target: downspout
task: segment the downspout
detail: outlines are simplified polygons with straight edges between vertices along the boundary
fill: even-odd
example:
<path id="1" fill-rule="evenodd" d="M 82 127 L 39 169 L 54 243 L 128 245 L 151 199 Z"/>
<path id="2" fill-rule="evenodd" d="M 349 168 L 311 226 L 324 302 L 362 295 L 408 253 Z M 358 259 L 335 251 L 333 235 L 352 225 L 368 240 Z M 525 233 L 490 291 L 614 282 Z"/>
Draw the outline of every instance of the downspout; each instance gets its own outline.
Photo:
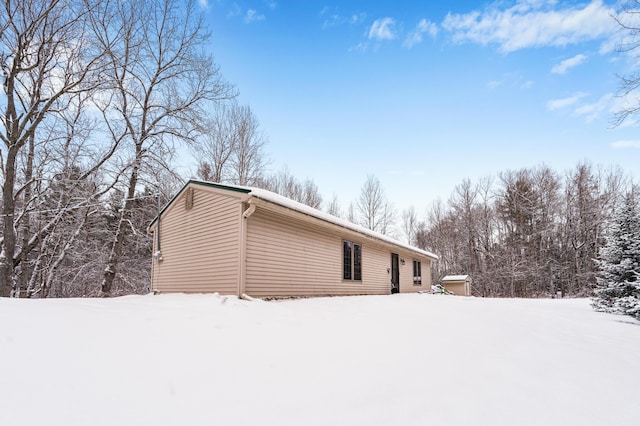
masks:
<path id="1" fill-rule="evenodd" d="M 158 262 L 162 261 L 161 246 L 161 233 L 160 235 L 161 227 L 161 220 L 160 216 L 161 212 L 160 198 L 160 194 L 158 192 L 157 197 L 157 230 L 156 228 L 157 236 L 157 249 L 155 255 L 156 258 Z"/>
<path id="2" fill-rule="evenodd" d="M 256 209 L 255 205 L 250 205 L 250 207 L 243 213 L 243 217 L 244 219 L 248 219 L 255 211 Z"/>
<path id="3" fill-rule="evenodd" d="M 240 266 L 238 286 L 238 298 L 249 298 L 246 294 L 246 256 L 247 248 L 246 250 L 247 242 L 247 219 L 256 211 L 256 206 L 251 204 L 249 200 L 249 207 L 242 213 L 241 222 L 240 254 Z"/>
<path id="4" fill-rule="evenodd" d="M 160 198 L 160 194 L 158 191 L 157 196 L 157 207 L 156 230 L 153 237 L 156 237 L 156 250 L 153 254 L 152 264 L 152 270 L 150 288 L 150 292 L 155 293 L 154 287 L 157 283 L 159 272 L 159 264 L 162 260 L 161 247 L 161 238 L 160 231 L 161 233 L 160 224 L 161 221 L 160 216 L 161 211 Z M 154 277 L 156 282 L 154 283 Z M 153 260 L 154 258 L 155 262 Z"/>

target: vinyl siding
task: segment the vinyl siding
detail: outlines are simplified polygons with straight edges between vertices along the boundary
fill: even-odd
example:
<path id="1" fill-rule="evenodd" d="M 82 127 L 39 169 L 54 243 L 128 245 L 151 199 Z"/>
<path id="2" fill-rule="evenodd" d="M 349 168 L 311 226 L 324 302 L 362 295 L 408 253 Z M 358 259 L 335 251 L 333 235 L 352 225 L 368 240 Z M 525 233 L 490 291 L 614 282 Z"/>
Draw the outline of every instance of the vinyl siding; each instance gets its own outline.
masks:
<path id="1" fill-rule="evenodd" d="M 374 290 L 369 294 L 391 294 L 391 277 L 390 273 L 391 261 L 391 253 L 388 248 L 382 247 L 370 243 L 363 246 L 363 278 Z"/>
<path id="2" fill-rule="evenodd" d="M 366 294 L 388 294 L 391 288 L 387 284 L 388 255 L 347 233 L 342 233 L 266 210 L 258 209 L 248 220 L 247 226 L 246 265 L 246 291 L 249 295 L 258 297 Z M 362 244 L 362 281 L 342 280 L 342 243 L 344 239 Z"/>
<path id="3" fill-rule="evenodd" d="M 444 282 L 442 283 L 446 290 L 450 291 L 451 292 L 456 295 L 465 296 L 467 296 L 467 283 L 465 282 L 456 281 L 453 281 L 449 282 Z"/>
<path id="4" fill-rule="evenodd" d="M 410 293 L 422 291 L 429 291 L 431 288 L 431 270 L 430 259 L 418 257 L 408 252 L 399 252 L 400 258 L 405 260 L 405 264 L 400 266 L 400 293 Z M 421 261 L 422 283 L 421 285 L 414 285 L 413 278 L 413 259 Z"/>
<path id="5" fill-rule="evenodd" d="M 153 259 L 153 267 L 152 290 L 158 292 L 219 292 L 223 294 L 236 294 L 238 286 L 238 269 L 240 250 L 240 222 L 242 205 L 238 197 L 196 186 L 194 189 L 193 208 L 188 211 L 185 207 L 186 190 L 163 215 L 161 223 L 161 250 L 163 259 L 160 263 Z"/>

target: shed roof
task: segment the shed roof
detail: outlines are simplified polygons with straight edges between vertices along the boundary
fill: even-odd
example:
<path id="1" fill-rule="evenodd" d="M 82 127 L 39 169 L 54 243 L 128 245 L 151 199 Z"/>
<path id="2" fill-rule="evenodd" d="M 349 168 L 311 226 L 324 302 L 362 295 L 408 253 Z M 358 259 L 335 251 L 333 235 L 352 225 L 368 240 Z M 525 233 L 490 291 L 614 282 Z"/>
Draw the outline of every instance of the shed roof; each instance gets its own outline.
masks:
<path id="1" fill-rule="evenodd" d="M 437 260 L 438 256 L 433 253 L 401 242 L 387 236 L 334 216 L 270 191 L 259 188 L 210 182 L 191 179 L 184 186 L 161 211 L 160 216 L 164 212 L 183 191 L 190 184 L 206 186 L 243 193 L 250 197 L 254 197 L 321 220 L 365 235 L 375 239 L 407 249 L 414 252 Z M 157 216 L 151 223 L 150 226 L 157 220 Z"/>
<path id="2" fill-rule="evenodd" d="M 470 276 L 468 275 L 447 275 L 440 280 L 443 281 L 465 281 L 470 280 Z"/>

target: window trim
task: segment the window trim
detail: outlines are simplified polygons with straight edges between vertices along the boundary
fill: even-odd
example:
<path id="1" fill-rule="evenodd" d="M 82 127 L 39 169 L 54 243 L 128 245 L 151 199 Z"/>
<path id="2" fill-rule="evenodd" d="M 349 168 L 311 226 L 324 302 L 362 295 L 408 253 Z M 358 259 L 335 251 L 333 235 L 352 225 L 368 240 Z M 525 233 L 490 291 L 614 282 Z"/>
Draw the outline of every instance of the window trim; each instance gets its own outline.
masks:
<path id="1" fill-rule="evenodd" d="M 342 242 L 342 281 L 349 281 L 362 282 L 362 253 L 363 247 L 361 243 L 357 243 L 352 241 L 343 239 Z M 346 250 L 348 246 L 349 250 L 349 270 L 346 269 L 347 263 L 347 255 Z"/>
<path id="2" fill-rule="evenodd" d="M 353 280 L 353 244 L 352 242 L 343 239 L 342 244 L 342 277 L 343 281 L 349 281 Z M 347 261 L 349 265 L 347 266 Z"/>
<path id="3" fill-rule="evenodd" d="M 412 263 L 413 265 L 413 285 L 416 286 L 421 286 L 422 284 L 422 280 L 421 265 L 422 261 L 414 258 Z"/>
<path id="4" fill-rule="evenodd" d="M 353 277 L 353 281 L 362 281 L 362 245 L 357 243 L 353 243 L 353 262 L 352 267 L 353 271 L 352 275 Z"/>

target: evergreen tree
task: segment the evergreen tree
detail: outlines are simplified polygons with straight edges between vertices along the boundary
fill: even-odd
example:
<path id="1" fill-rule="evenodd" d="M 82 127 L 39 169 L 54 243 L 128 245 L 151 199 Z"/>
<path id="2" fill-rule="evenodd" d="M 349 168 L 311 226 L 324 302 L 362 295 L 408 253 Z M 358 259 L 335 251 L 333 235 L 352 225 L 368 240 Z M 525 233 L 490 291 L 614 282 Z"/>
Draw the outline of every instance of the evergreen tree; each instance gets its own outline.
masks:
<path id="1" fill-rule="evenodd" d="M 625 196 L 623 204 L 614 217 L 607 231 L 607 244 L 600 249 L 597 263 L 599 270 L 593 303 L 593 307 L 599 311 L 624 314 L 640 319 L 640 212 L 632 194 Z"/>

